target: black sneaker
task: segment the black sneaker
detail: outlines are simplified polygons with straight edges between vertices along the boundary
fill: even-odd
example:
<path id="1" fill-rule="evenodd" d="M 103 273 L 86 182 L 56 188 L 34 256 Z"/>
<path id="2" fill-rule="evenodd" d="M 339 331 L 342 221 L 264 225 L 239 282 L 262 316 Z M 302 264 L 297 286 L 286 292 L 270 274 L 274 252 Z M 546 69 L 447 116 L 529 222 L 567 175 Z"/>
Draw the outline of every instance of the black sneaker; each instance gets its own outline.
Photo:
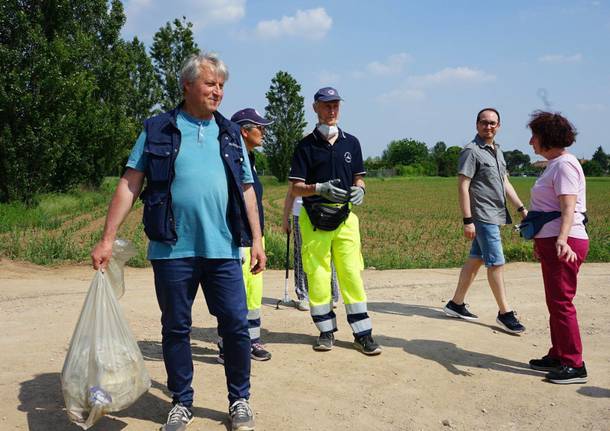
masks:
<path id="1" fill-rule="evenodd" d="M 470 312 L 467 308 L 466 304 L 459 305 L 451 300 L 444 306 L 443 310 L 445 314 L 451 317 L 455 317 L 460 318 L 467 320 L 477 320 L 478 316 Z"/>
<path id="2" fill-rule="evenodd" d="M 353 345 L 357 349 L 366 355 L 371 355 L 369 356 L 377 355 L 381 354 L 382 350 L 380 346 L 374 341 L 372 336 L 370 334 L 368 335 L 359 336 L 359 337 L 355 336 L 355 339 Z"/>
<path id="3" fill-rule="evenodd" d="M 578 368 L 570 367 L 566 365 L 563 365 L 559 368 L 555 370 L 550 372 L 546 375 L 546 379 L 553 383 L 560 384 L 564 384 L 587 383 L 587 373 L 586 368 L 584 362 L 582 366 Z"/>
<path id="4" fill-rule="evenodd" d="M 321 332 L 314 345 L 313 349 L 317 351 L 330 351 L 333 346 L 335 341 L 334 334 L 331 330 L 327 332 Z"/>
<path id="5" fill-rule="evenodd" d="M 229 406 L 229 414 L 231 425 L 232 431 L 252 431 L 255 429 L 254 424 L 254 419 L 252 411 L 249 405 L 248 400 L 244 399 L 239 399 Z"/>
<path id="6" fill-rule="evenodd" d="M 261 361 L 265 361 L 270 360 L 272 356 L 271 353 L 266 350 L 262 344 L 258 343 L 254 343 L 251 347 L 251 358 L 254 360 Z"/>
<path id="7" fill-rule="evenodd" d="M 542 371 L 554 371 L 560 368 L 561 364 L 559 359 L 555 358 L 546 355 L 540 359 L 533 359 L 529 361 L 530 368 L 535 370 Z"/>
<path id="8" fill-rule="evenodd" d="M 510 311 L 504 314 L 498 313 L 497 317 L 496 322 L 506 331 L 513 334 L 522 334 L 525 330 L 525 328 L 518 320 L 514 311 Z"/>
<path id="9" fill-rule="evenodd" d="M 192 422 L 194 418 L 192 413 L 189 408 L 186 407 L 180 403 L 173 406 L 168 415 L 167 421 L 165 425 L 160 429 L 163 431 L 182 431 L 186 430 L 187 426 Z"/>

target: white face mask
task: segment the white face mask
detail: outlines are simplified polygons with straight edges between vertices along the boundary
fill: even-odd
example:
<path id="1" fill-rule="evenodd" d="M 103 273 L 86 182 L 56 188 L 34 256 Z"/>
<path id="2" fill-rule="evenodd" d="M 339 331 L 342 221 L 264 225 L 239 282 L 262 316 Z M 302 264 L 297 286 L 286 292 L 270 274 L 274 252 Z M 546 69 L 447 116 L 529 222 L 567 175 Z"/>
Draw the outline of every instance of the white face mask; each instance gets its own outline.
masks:
<path id="1" fill-rule="evenodd" d="M 317 129 L 326 139 L 330 139 L 338 135 L 338 127 L 334 125 L 330 126 L 326 124 L 317 124 Z"/>

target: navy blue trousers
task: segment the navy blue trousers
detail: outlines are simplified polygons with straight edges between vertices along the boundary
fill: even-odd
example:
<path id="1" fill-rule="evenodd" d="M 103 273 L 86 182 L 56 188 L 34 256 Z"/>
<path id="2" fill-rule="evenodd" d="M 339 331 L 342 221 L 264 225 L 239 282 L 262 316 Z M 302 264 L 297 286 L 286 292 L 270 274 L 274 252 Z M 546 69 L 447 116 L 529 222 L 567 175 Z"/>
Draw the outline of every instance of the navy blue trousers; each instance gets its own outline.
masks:
<path id="1" fill-rule="evenodd" d="M 193 403 L 193 367 L 190 337 L 192 322 L 191 312 L 193 303 L 200 285 L 203 291 L 209 311 L 218 321 L 218 331 L 224 340 L 225 364 L 225 371 L 230 405 L 239 398 L 249 398 L 251 362 L 246 299 L 241 266 L 239 259 L 209 259 L 198 257 L 186 258 L 152 260 L 157 300 L 161 311 L 162 337 L 162 347 L 165 366 L 168 377 L 168 389 L 173 395 L 173 402 L 191 407 Z"/>

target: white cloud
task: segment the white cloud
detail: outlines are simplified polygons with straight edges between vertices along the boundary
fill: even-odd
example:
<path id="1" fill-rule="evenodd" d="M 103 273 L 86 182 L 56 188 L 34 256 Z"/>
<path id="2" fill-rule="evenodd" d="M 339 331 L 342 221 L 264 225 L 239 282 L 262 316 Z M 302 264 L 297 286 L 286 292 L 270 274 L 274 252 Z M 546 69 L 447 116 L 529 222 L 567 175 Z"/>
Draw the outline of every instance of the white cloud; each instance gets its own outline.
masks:
<path id="1" fill-rule="evenodd" d="M 381 94 L 377 99 L 379 102 L 384 103 L 399 101 L 400 102 L 412 102 L 425 100 L 426 96 L 425 92 L 419 89 L 412 88 L 407 85 L 391 91 Z"/>
<path id="2" fill-rule="evenodd" d="M 323 70 L 318 74 L 318 79 L 320 84 L 323 85 L 337 84 L 338 83 L 340 79 L 340 75 L 337 73 L 331 71 Z"/>
<path id="3" fill-rule="evenodd" d="M 403 52 L 389 56 L 385 62 L 374 61 L 370 63 L 366 66 L 366 70 L 371 73 L 375 75 L 386 76 L 399 74 L 404 68 L 406 64 L 412 61 L 412 57 L 408 54 Z"/>
<path id="4" fill-rule="evenodd" d="M 409 77 L 408 82 L 414 87 L 420 88 L 427 87 L 433 87 L 439 85 L 455 84 L 469 82 L 487 82 L 494 81 L 496 77 L 483 71 L 463 66 L 451 68 L 452 67 L 445 68 L 437 72 L 430 74 Z"/>
<path id="5" fill-rule="evenodd" d="M 245 16 L 245 10 L 246 0 L 173 0 L 170 7 L 172 12 L 168 14 L 167 5 L 153 0 L 128 0 L 125 5 L 125 14 L 127 18 L 126 28 L 131 32 L 142 35 L 146 35 L 152 31 L 155 32 L 167 22 L 185 16 L 188 21 L 192 22 L 195 31 L 205 27 L 239 21 Z"/>
<path id="6" fill-rule="evenodd" d="M 257 24 L 256 33 L 261 38 L 268 39 L 279 38 L 285 36 L 299 36 L 309 39 L 318 40 L 324 38 L 332 26 L 333 20 L 326 12 L 324 8 L 317 8 L 306 10 L 298 10 L 294 16 L 284 16 L 278 20 L 261 21 Z"/>
<path id="7" fill-rule="evenodd" d="M 542 63 L 551 63 L 555 64 L 568 63 L 576 63 L 582 61 L 582 55 L 579 53 L 573 55 L 555 54 L 549 54 L 539 57 L 538 61 Z"/>
<path id="8" fill-rule="evenodd" d="M 434 73 L 423 75 L 410 76 L 399 88 L 383 94 L 377 99 L 383 102 L 398 100 L 405 101 L 419 101 L 426 98 L 426 94 L 425 90 L 440 86 L 456 86 L 461 84 L 487 82 L 495 81 L 496 77 L 481 70 L 463 66 L 459 67 L 448 67 Z"/>
<path id="9" fill-rule="evenodd" d="M 579 103 L 581 104 L 576 104 L 576 108 L 579 110 L 589 112 L 601 112 L 606 110 L 607 106 L 601 103 Z"/>

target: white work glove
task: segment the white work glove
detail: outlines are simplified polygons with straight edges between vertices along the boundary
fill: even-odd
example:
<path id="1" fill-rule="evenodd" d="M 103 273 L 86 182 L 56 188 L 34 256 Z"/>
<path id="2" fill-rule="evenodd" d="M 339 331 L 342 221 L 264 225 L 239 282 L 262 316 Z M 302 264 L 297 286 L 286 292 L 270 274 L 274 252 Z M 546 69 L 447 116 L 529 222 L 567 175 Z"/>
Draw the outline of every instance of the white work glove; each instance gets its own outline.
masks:
<path id="1" fill-rule="evenodd" d="M 363 187 L 357 186 L 351 186 L 350 193 L 350 202 L 355 205 L 361 205 L 363 202 L 365 193 L 365 189 Z"/>
<path id="2" fill-rule="evenodd" d="M 335 186 L 341 183 L 341 179 L 335 179 L 324 183 L 316 183 L 315 188 L 315 192 L 319 195 L 330 201 L 339 203 L 347 201 L 347 191 Z"/>

